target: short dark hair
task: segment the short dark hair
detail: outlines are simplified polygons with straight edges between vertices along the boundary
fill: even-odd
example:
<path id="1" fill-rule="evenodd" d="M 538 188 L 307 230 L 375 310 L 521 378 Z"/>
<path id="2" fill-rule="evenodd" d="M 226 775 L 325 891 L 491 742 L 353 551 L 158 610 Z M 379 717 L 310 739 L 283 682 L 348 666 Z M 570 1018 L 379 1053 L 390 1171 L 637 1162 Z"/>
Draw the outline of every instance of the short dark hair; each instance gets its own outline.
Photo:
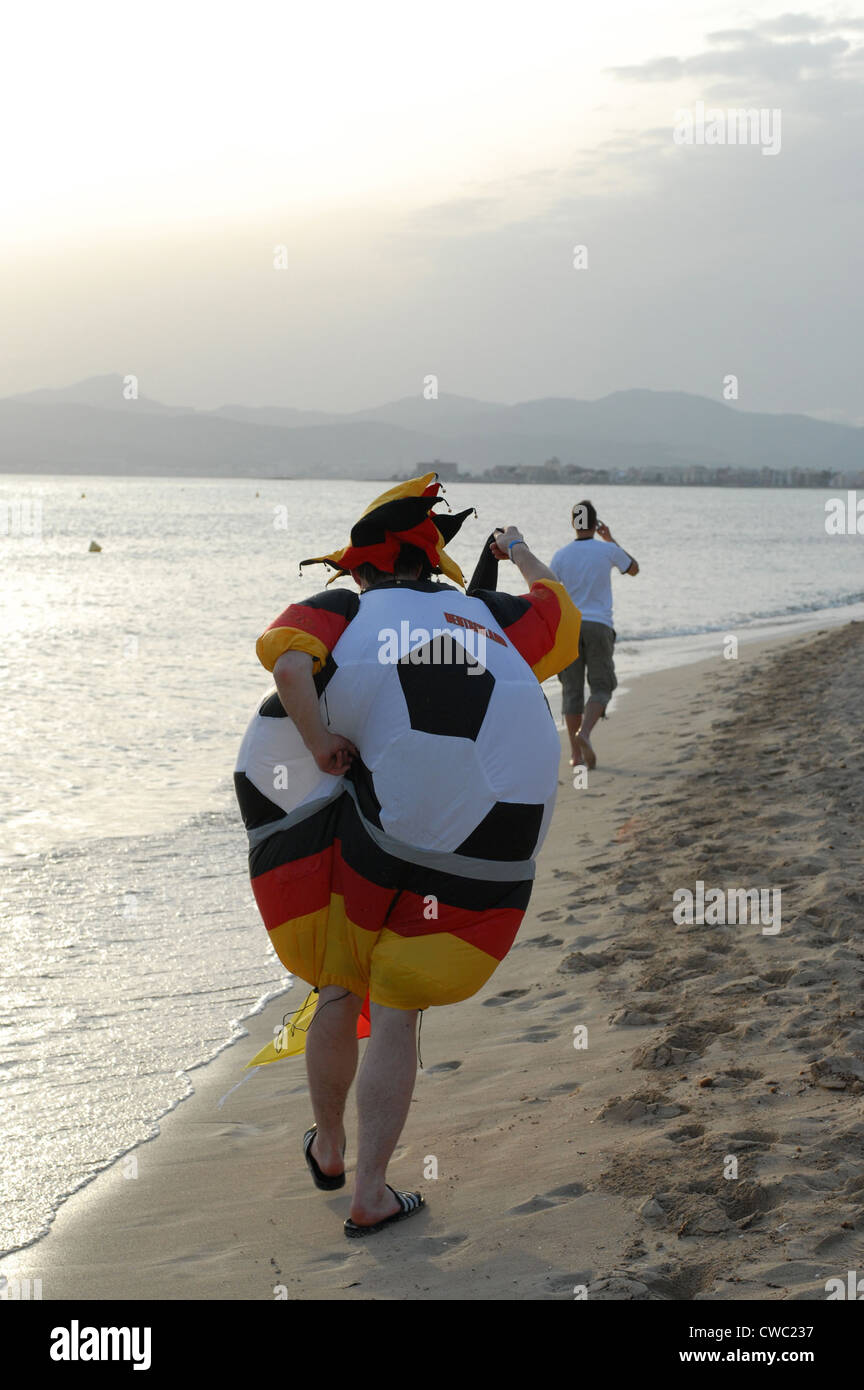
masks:
<path id="1" fill-rule="evenodd" d="M 399 572 L 420 566 L 419 580 L 429 579 L 432 572 L 431 562 L 425 552 L 418 547 L 408 543 L 403 543 L 396 560 L 393 573 L 383 571 L 368 562 L 357 567 L 355 573 L 363 579 L 368 586 L 387 580 L 393 579 Z"/>
<path id="2" fill-rule="evenodd" d="M 570 518 L 575 520 L 576 514 L 579 509 L 584 509 L 584 514 L 586 525 L 577 527 L 576 529 L 587 530 L 595 530 L 597 523 L 597 511 L 593 504 L 588 500 L 584 500 L 574 505 Z"/>

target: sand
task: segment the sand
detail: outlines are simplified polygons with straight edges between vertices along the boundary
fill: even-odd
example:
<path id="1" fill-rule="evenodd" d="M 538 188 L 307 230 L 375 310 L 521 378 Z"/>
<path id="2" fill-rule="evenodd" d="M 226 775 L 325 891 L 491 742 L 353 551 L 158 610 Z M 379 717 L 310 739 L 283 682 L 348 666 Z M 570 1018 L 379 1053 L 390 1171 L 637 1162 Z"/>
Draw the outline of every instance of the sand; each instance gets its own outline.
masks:
<path id="1" fill-rule="evenodd" d="M 161 1135 L 114 1165 L 62 1207 L 48 1236 L 2 1265 L 4 1275 L 42 1279 L 42 1299 L 557 1300 L 585 1288 L 589 1300 L 823 1299 L 826 1279 L 864 1270 L 864 1056 L 861 844 L 864 626 L 855 624 L 824 634 L 742 646 L 735 661 L 717 659 L 642 678 L 594 736 L 600 764 L 577 791 L 562 750 L 560 798 L 528 914 L 513 949 L 482 993 L 464 1004 L 427 1012 L 421 1033 L 422 1071 L 390 1181 L 425 1192 L 429 1210 L 377 1237 L 348 1242 L 341 1233 L 350 1198 L 316 1191 L 301 1159 L 301 1136 L 311 1120 L 302 1061 L 285 1061 L 256 1072 L 217 1107 L 284 1013 L 282 999 L 247 1024 L 250 1036 L 192 1075 L 196 1094 L 162 1122 Z M 675 925 L 672 894 L 701 880 L 709 887 L 781 889 L 782 930 L 768 935 L 758 923 Z M 348 1102 L 349 1183 L 357 1120 Z"/>

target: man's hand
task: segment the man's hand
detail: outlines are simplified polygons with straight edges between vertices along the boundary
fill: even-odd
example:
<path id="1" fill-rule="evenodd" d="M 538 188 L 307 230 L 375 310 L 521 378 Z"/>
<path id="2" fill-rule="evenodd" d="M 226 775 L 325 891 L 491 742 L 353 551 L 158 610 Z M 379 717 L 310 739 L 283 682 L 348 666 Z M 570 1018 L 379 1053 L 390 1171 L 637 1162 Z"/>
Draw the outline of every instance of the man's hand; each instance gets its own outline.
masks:
<path id="1" fill-rule="evenodd" d="M 340 735 L 324 730 L 316 740 L 315 746 L 310 749 L 320 770 L 334 776 L 344 775 L 349 770 L 353 757 L 359 756 L 358 751 L 351 741 Z"/>
<path id="2" fill-rule="evenodd" d="M 517 527 L 513 526 L 495 532 L 495 541 L 491 544 L 490 549 L 494 557 L 499 560 L 506 560 L 512 558 L 507 548 L 512 543 L 517 540 L 524 541 L 521 533 Z"/>
<path id="3" fill-rule="evenodd" d="M 352 758 L 360 755 L 350 740 L 329 730 L 322 720 L 313 675 L 313 659 L 308 653 L 290 650 L 282 654 L 274 664 L 273 673 L 280 701 L 287 715 L 291 718 L 321 771 L 334 776 L 344 775 L 350 767 Z"/>
<path id="4" fill-rule="evenodd" d="M 614 540 L 607 524 L 598 520 L 595 529 L 596 533 L 605 541 L 618 545 Z M 639 568 L 638 563 L 630 556 L 630 565 L 623 573 L 634 576 L 639 573 Z"/>
<path id="5" fill-rule="evenodd" d="M 497 529 L 494 533 L 495 540 L 490 544 L 490 550 L 496 559 L 510 559 L 530 586 L 541 579 L 556 581 L 554 573 L 534 556 L 517 527 L 512 526 L 502 529 Z M 521 541 L 520 545 L 515 545 L 515 541 Z"/>

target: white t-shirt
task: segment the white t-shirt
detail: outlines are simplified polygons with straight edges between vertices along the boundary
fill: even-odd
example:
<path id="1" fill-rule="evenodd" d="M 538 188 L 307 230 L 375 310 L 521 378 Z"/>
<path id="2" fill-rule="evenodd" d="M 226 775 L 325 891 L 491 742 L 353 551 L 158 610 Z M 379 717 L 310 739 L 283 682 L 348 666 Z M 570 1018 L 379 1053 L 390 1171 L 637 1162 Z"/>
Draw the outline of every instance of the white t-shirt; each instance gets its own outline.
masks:
<path id="1" fill-rule="evenodd" d="M 550 568 L 567 590 L 575 606 L 580 610 L 583 621 L 599 622 L 613 629 L 611 571 L 615 565 L 623 574 L 632 563 L 632 559 L 617 543 L 600 540 L 595 537 L 571 542 L 557 551 L 550 562 Z"/>

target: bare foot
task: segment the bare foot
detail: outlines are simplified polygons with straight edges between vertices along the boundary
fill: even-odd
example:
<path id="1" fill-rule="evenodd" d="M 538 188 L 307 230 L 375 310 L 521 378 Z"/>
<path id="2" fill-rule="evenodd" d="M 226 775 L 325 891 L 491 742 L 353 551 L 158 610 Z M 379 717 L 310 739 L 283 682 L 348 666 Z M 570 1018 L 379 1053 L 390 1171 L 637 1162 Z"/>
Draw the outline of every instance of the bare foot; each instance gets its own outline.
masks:
<path id="1" fill-rule="evenodd" d="M 352 1200 L 350 1219 L 358 1225 L 374 1225 L 401 1210 L 401 1204 L 392 1192 L 385 1185 L 379 1195 L 369 1201 L 361 1202 L 355 1194 Z"/>
<path id="2" fill-rule="evenodd" d="M 581 760 L 589 769 L 593 769 L 596 765 L 596 755 L 588 739 L 579 733 L 577 740 L 583 755 Z"/>
<path id="3" fill-rule="evenodd" d="M 343 1155 L 344 1151 L 340 1151 L 334 1147 L 328 1148 L 322 1147 L 320 1136 L 317 1130 L 309 1150 L 323 1174 L 333 1177 L 341 1175 L 345 1170 Z"/>

